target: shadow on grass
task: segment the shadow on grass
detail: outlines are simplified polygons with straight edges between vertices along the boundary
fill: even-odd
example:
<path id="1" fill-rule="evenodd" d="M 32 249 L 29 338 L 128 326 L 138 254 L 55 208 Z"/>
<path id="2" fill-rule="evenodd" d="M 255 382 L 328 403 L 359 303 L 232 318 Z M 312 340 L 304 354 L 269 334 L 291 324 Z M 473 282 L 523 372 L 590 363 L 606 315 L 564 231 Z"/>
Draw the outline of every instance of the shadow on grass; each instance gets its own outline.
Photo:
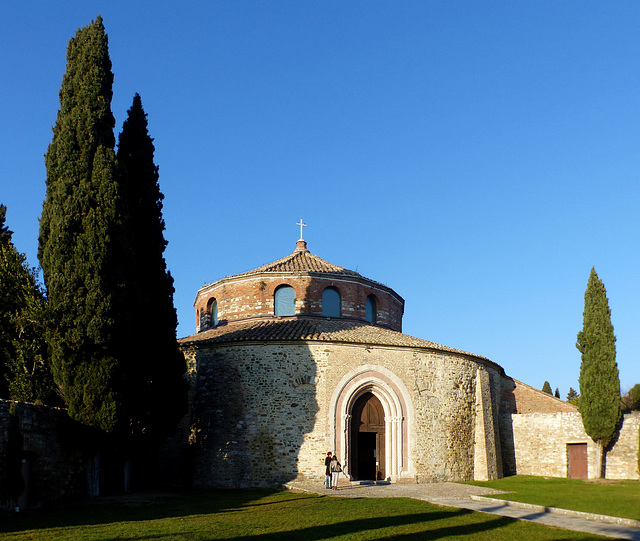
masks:
<path id="1" fill-rule="evenodd" d="M 221 490 L 217 491 L 207 490 L 194 490 L 176 493 L 150 494 L 136 494 L 128 496 L 97 498 L 92 500 L 63 504 L 41 509 L 24 511 L 18 514 L 0 516 L 0 533 L 16 533 L 28 530 L 37 530 L 53 528 L 107 524 L 128 521 L 134 522 L 174 517 L 186 517 L 192 515 L 239 511 L 248 505 L 270 505 L 288 500 L 260 503 L 259 500 L 282 491 L 274 490 Z"/>
<path id="2" fill-rule="evenodd" d="M 436 526 L 437 522 L 450 520 L 455 521 L 461 517 L 475 514 L 471 511 L 463 509 L 453 509 L 449 511 L 442 510 L 426 513 L 352 520 L 329 525 L 308 527 L 282 532 L 232 537 L 226 538 L 226 541 L 291 541 L 303 539 L 307 541 L 316 541 L 354 534 L 361 534 L 363 539 L 367 539 L 367 534 L 382 529 L 424 524 L 420 531 L 405 534 L 395 531 L 384 537 L 374 537 L 381 541 L 399 540 L 404 541 L 416 541 L 431 540 L 462 536 L 468 536 L 494 530 L 508 526 L 518 521 L 512 518 L 504 517 L 486 519 L 483 514 L 476 514 L 478 520 L 468 517 L 466 524 Z M 561 541 L 570 539 L 576 541 L 576 537 L 566 538 L 560 531 L 553 541 Z M 593 539 L 592 536 L 584 539 Z"/>
<path id="3" fill-rule="evenodd" d="M 118 532 L 117 540 L 134 540 L 196 537 L 210 540 L 223 538 L 227 541 L 296 541 L 301 539 L 315 541 L 343 536 L 356 536 L 363 539 L 377 535 L 379 539 L 408 541 L 468 536 L 507 527 L 518 521 L 510 518 L 489 516 L 464 509 L 432 507 L 430 511 L 393 514 L 398 511 L 380 509 L 380 515 L 363 518 L 349 518 L 354 509 L 345 504 L 344 516 L 329 515 L 325 523 L 319 524 L 323 515 L 318 514 L 313 525 L 305 526 L 303 515 L 291 525 L 281 524 L 282 530 L 274 531 L 273 524 L 253 529 L 255 534 L 244 534 L 241 523 L 236 524 L 235 532 L 226 531 L 221 537 L 216 525 L 229 519 L 216 519 L 215 514 L 247 512 L 248 508 L 276 506 L 267 514 L 284 512 L 289 504 L 309 499 L 308 507 L 314 508 L 326 498 L 319 496 L 295 495 L 277 490 L 231 490 L 227 491 L 192 491 L 175 494 L 151 495 L 117 499 L 112 498 L 98 499 L 90 503 L 22 513 L 0 523 L 0 533 L 18 534 L 22 532 L 36 530 L 35 536 L 46 536 L 45 529 L 83 527 L 83 535 L 91 536 L 91 531 L 113 523 L 147 521 L 171 518 L 179 519 L 201 515 L 214 515 L 209 523 L 182 524 L 179 530 L 158 530 L 150 535 L 143 527 L 137 532 L 135 524 L 127 525 L 126 533 Z M 556 540 L 566 539 L 559 530 Z M 303 514 L 305 506 L 296 510 Z M 101 538 L 106 539 L 105 534 L 101 531 Z"/>

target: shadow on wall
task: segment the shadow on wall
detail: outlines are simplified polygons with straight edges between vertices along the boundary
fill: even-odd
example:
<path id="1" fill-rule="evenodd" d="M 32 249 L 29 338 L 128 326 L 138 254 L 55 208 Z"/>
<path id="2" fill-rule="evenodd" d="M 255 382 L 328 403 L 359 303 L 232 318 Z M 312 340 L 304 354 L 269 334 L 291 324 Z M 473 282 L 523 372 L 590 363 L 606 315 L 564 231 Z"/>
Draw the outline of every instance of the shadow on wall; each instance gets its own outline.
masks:
<path id="1" fill-rule="evenodd" d="M 318 410 L 315 383 L 317 370 L 315 361 L 304 341 L 278 341 L 258 342 L 245 341 L 198 345 L 195 352 L 196 370 L 193 380 L 191 418 L 189 440 L 193 463 L 193 486 L 198 487 L 214 487 L 237 488 L 279 486 L 297 477 L 304 462 L 299 455 L 307 434 L 313 431 Z M 277 322 L 276 336 L 286 336 L 287 327 L 292 321 Z"/>
<path id="2" fill-rule="evenodd" d="M 509 476 L 516 475 L 517 471 L 512 415 L 517 412 L 516 398 L 514 394 L 514 390 L 516 386 L 514 380 L 508 377 L 502 377 L 501 394 L 499 412 L 499 429 L 502 458 L 502 464 L 503 476 Z"/>

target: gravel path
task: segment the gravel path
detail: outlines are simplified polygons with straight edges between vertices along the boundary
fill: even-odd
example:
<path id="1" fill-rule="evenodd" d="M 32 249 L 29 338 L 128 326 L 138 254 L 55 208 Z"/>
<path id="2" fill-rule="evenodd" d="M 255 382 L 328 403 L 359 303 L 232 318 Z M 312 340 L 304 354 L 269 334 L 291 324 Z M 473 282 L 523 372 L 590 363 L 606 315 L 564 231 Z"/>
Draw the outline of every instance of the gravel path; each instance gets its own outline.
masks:
<path id="1" fill-rule="evenodd" d="M 471 485 L 447 482 L 443 483 L 410 484 L 350 485 L 340 485 L 338 490 L 325 489 L 323 484 L 307 482 L 293 481 L 285 485 L 290 489 L 330 496 L 349 497 L 379 497 L 383 498 L 392 497 L 404 497 L 432 501 L 442 498 L 449 500 L 454 499 L 461 499 L 468 500 L 471 495 L 484 495 L 499 494 L 504 492 L 498 490 Z"/>
<path id="2" fill-rule="evenodd" d="M 549 526 L 590 533 L 618 539 L 640 541 L 640 529 L 637 522 L 613 518 L 616 523 L 604 519 L 612 518 L 589 514 L 497 500 L 487 496 L 504 493 L 494 489 L 464 484 L 448 483 L 361 485 L 356 484 L 340 485 L 338 490 L 327 489 L 319 483 L 293 481 L 284 485 L 289 489 L 333 497 L 372 498 L 405 497 L 427 501 L 434 504 L 466 509 L 540 523 Z"/>

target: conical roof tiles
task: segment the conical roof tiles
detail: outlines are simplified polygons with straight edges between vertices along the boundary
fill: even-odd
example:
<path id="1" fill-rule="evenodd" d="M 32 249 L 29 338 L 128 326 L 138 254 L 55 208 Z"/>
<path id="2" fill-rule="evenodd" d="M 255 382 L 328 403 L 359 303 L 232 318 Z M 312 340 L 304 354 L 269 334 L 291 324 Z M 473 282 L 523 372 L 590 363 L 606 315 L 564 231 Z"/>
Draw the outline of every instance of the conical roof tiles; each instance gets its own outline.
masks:
<path id="1" fill-rule="evenodd" d="M 344 276 L 362 277 L 359 273 L 352 271 L 331 263 L 313 254 L 307 250 L 296 250 L 292 254 L 237 276 L 272 272 L 276 273 L 285 272 L 308 272 L 328 274 L 334 274 Z"/>

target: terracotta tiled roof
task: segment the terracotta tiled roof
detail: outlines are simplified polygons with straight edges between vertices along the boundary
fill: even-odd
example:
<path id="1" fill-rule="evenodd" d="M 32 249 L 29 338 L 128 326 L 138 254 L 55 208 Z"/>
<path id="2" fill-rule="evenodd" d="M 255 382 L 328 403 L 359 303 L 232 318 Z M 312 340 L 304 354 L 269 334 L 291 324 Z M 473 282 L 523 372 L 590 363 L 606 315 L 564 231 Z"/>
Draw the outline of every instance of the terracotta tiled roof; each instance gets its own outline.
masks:
<path id="1" fill-rule="evenodd" d="M 180 339 L 180 345 L 236 342 L 247 341 L 271 341 L 294 340 L 327 341 L 347 343 L 393 346 L 417 347 L 467 355 L 487 361 L 488 359 L 466 352 L 454 349 L 388 329 L 353 320 L 293 316 L 278 318 L 267 318 L 234 322 L 211 329 Z"/>
<path id="2" fill-rule="evenodd" d="M 254 274 L 274 272 L 310 272 L 348 276 L 360 277 L 361 275 L 354 271 L 348 270 L 340 266 L 332 264 L 306 250 L 297 250 L 291 254 L 275 261 L 248 272 L 237 275 L 235 276 L 242 276 Z"/>

